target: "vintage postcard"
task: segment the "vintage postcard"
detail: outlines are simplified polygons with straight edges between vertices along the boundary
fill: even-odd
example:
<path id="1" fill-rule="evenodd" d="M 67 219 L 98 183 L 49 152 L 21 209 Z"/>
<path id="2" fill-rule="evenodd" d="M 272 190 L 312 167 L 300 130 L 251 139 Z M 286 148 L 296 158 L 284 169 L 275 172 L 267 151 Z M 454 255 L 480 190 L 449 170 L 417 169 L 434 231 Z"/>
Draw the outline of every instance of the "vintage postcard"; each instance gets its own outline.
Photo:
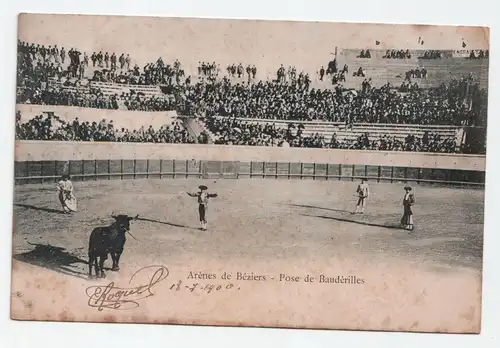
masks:
<path id="1" fill-rule="evenodd" d="M 489 51 L 489 29 L 482 27 L 437 26 L 210 19 L 34 14 L 18 15 L 15 175 L 11 318 L 19 320 L 113 322 L 464 333 L 480 333 L 481 326 L 482 267 Z"/>

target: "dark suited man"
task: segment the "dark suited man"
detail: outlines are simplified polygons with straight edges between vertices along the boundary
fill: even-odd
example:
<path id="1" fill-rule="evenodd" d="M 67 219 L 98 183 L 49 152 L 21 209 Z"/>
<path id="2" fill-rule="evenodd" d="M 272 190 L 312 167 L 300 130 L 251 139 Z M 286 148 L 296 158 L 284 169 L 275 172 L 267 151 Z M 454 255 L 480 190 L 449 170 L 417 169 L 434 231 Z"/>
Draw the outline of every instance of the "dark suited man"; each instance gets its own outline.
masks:
<path id="1" fill-rule="evenodd" d="M 405 194 L 403 198 L 403 203 L 404 211 L 403 215 L 401 219 L 401 224 L 404 228 L 405 229 L 409 231 L 412 231 L 414 227 L 413 218 L 412 206 L 415 204 L 415 200 L 414 195 L 412 192 L 412 188 L 408 186 L 404 186 Z"/>

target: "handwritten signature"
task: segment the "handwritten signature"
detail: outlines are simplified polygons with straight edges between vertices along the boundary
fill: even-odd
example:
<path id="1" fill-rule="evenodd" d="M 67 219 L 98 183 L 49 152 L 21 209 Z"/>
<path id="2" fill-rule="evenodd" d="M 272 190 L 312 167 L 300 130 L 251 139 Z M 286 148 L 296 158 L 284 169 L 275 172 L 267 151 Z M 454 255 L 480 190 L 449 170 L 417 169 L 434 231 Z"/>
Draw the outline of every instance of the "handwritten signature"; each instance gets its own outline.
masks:
<path id="1" fill-rule="evenodd" d="M 116 310 L 130 310 L 139 306 L 139 301 L 154 295 L 152 289 L 159 283 L 167 278 L 169 274 L 169 272 L 167 268 L 163 266 L 149 266 L 141 269 L 134 273 L 130 279 L 129 284 L 133 284 L 140 274 L 144 275 L 148 272 L 152 272 L 152 276 L 148 280 L 147 284 L 144 284 L 126 288 L 116 287 L 114 281 L 104 286 L 91 286 L 86 289 L 86 293 L 89 298 L 88 305 L 95 308 L 99 311 L 103 311 L 104 308 Z"/>

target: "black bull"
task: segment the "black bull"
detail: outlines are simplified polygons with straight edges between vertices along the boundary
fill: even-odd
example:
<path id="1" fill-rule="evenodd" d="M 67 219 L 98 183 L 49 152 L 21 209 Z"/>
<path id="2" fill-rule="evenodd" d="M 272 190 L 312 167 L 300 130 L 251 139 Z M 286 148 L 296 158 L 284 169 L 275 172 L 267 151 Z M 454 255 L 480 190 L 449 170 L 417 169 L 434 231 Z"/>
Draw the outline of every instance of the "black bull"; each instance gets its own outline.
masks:
<path id="1" fill-rule="evenodd" d="M 104 268 L 104 263 L 110 253 L 113 262 L 112 271 L 119 271 L 119 263 L 120 257 L 123 251 L 126 240 L 126 234 L 130 229 L 130 221 L 139 217 L 130 217 L 127 215 L 120 215 L 116 216 L 112 215 L 112 217 L 115 221 L 111 225 L 104 227 L 98 227 L 93 230 L 89 238 L 89 247 L 88 251 L 89 261 L 89 277 L 92 277 L 92 267 L 94 267 L 96 277 L 105 277 Z"/>

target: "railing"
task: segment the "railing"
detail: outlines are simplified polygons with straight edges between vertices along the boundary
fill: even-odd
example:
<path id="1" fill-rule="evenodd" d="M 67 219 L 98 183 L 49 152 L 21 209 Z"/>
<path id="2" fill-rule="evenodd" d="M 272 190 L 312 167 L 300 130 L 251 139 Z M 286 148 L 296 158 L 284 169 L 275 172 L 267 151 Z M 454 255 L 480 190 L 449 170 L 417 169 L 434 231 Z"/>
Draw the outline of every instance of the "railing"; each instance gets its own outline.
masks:
<path id="1" fill-rule="evenodd" d="M 16 141 L 15 168 L 15 184 L 54 182 L 63 174 L 69 174 L 76 180 L 99 180 L 153 178 L 264 178 L 287 179 L 340 180 L 353 180 L 365 177 L 376 181 L 430 183 L 477 186 L 482 187 L 485 181 L 485 156 L 429 153 L 292 148 L 259 147 L 222 145 L 182 144 L 117 143 L 45 141 Z"/>
<path id="2" fill-rule="evenodd" d="M 456 130 L 464 127 L 461 126 L 445 125 L 433 125 L 411 124 L 378 123 L 353 123 L 352 126 L 355 127 L 372 128 L 379 129 L 384 128 L 405 130 L 405 131 L 414 129 L 419 130 L 437 131 L 444 130 Z M 284 124 L 287 125 L 290 123 L 297 124 L 303 124 L 307 126 L 322 126 L 331 128 L 338 127 L 344 127 L 346 126 L 345 122 L 333 122 L 317 120 L 313 121 L 292 120 L 270 119 L 259 119 L 239 117 L 232 117 L 218 115 L 214 117 L 217 119 L 231 118 L 240 121 L 265 124 L 266 123 Z"/>
<path id="3" fill-rule="evenodd" d="M 130 93 L 133 89 L 136 93 L 140 92 L 143 93 L 147 96 L 155 96 L 163 98 L 164 96 L 160 89 L 158 85 L 137 85 L 105 82 L 89 81 L 84 85 L 77 86 L 69 86 L 65 85 L 60 81 L 54 78 L 49 79 L 49 85 L 53 87 L 58 87 L 64 90 L 75 92 L 77 91 L 80 93 L 89 94 L 92 89 L 99 89 L 105 96 L 115 95 L 115 94 L 119 96 L 123 93 Z"/>
<path id="4" fill-rule="evenodd" d="M 379 182 L 414 182 L 418 184 L 429 183 L 451 185 L 460 185 L 482 187 L 484 183 L 484 172 L 472 171 L 382 166 L 311 163 L 261 162 L 203 161 L 185 160 L 162 160 L 135 159 L 131 160 L 96 160 L 15 162 L 15 184 L 56 182 L 63 174 L 69 174 L 73 181 L 77 181 L 125 179 L 157 179 L 196 178 L 200 179 L 231 178 L 237 179 L 247 178 L 302 179 L 323 180 L 353 180 L 364 178 Z"/>
<path id="5" fill-rule="evenodd" d="M 138 92 L 142 92 L 148 95 L 158 94 L 158 96 L 162 94 L 159 86 L 155 85 L 140 85 L 115 83 L 91 81 L 89 84 L 91 88 L 101 88 L 99 89 L 107 88 L 108 90 L 112 90 L 117 92 L 124 92 L 122 91 L 128 92 L 131 90 Z"/>

